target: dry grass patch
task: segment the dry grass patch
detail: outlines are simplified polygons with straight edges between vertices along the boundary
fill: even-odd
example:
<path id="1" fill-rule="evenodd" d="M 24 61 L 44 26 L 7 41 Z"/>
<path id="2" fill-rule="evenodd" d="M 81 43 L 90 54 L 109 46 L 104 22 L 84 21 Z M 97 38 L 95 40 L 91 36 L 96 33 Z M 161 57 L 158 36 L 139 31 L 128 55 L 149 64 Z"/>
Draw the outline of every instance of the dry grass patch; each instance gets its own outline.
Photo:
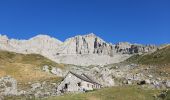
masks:
<path id="1" fill-rule="evenodd" d="M 56 76 L 49 73 L 43 72 L 42 70 L 42 66 L 46 65 L 53 66 L 63 69 L 64 69 L 64 65 L 62 64 L 58 64 L 48 59 L 43 56 L 36 54 L 28 54 L 28 55 L 4 51 L 0 51 L 0 77 L 2 77 L 8 75 L 12 76 L 13 77 L 19 81 L 17 82 L 23 83 L 32 82 L 36 81 L 49 79 L 54 78 L 59 79 Z"/>
<path id="2" fill-rule="evenodd" d="M 99 90 L 98 90 L 91 92 L 76 94 L 70 94 L 61 96 L 51 97 L 44 99 L 42 100 L 152 100 L 156 99 L 154 97 L 155 94 L 159 94 L 160 90 L 146 90 L 141 88 L 129 86 L 125 86 L 123 87 L 115 87 L 107 88 Z"/>

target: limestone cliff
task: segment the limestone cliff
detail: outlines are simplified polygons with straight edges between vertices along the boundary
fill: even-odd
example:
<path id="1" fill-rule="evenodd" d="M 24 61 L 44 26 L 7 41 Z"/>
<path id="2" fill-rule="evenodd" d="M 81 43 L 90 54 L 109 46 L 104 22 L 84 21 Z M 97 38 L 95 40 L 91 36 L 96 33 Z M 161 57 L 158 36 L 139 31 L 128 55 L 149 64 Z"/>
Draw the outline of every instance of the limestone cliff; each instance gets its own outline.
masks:
<path id="1" fill-rule="evenodd" d="M 111 51 L 114 49 L 112 49 L 113 47 L 112 45 L 107 43 L 103 40 L 95 35 L 96 34 L 91 33 L 91 34 L 80 36 L 81 35 L 73 37 L 66 40 L 60 48 L 58 52 L 62 54 L 96 54 L 111 55 Z"/>
<path id="2" fill-rule="evenodd" d="M 2 35 L 0 35 L 0 49 L 20 53 L 28 54 L 33 53 L 40 54 L 50 59 L 59 63 L 73 64 L 78 65 L 82 65 L 105 64 L 116 63 L 124 60 L 131 56 L 132 54 L 137 53 L 145 53 L 154 51 L 158 48 L 155 46 L 150 45 L 146 46 L 137 44 L 132 44 L 125 42 L 121 42 L 117 44 L 114 44 L 108 43 L 103 40 L 99 37 L 92 33 L 85 35 L 80 35 L 70 38 L 63 42 L 60 41 L 56 39 L 46 35 L 39 35 L 32 38 L 28 40 L 24 40 L 10 39 L 6 36 Z"/>

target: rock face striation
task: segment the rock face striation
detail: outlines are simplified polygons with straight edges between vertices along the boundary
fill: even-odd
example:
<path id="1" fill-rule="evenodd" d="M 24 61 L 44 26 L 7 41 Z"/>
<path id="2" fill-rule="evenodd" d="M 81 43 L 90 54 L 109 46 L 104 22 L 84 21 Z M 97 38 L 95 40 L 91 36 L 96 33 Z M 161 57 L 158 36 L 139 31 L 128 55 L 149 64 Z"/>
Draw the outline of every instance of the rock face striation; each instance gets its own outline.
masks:
<path id="1" fill-rule="evenodd" d="M 115 48 L 117 53 L 128 54 L 141 53 L 145 53 L 152 52 L 157 50 L 157 47 L 154 45 L 147 45 L 135 44 L 131 44 L 127 42 L 121 42 L 117 44 L 116 43 Z"/>
<path id="2" fill-rule="evenodd" d="M 103 65 L 113 63 L 117 63 L 126 59 L 135 53 L 146 53 L 154 51 L 158 48 L 157 47 L 152 45 L 147 45 L 147 46 L 136 44 L 131 44 L 126 42 L 122 42 L 117 44 L 114 44 L 108 43 L 103 40 L 91 32 L 90 34 L 84 35 L 80 35 L 70 38 L 63 42 L 60 41 L 56 39 L 46 35 L 39 35 L 32 38 L 28 40 L 22 40 L 10 39 L 6 36 L 2 35 L 0 35 L 0 49 L 3 50 L 12 51 L 14 52 L 28 54 L 33 53 L 40 54 L 58 63 L 62 63 L 80 65 L 86 65 L 84 66 L 93 65 Z"/>
<path id="3" fill-rule="evenodd" d="M 96 34 L 91 33 L 91 34 L 80 36 L 81 35 L 77 36 L 76 36 L 72 38 L 67 39 L 63 44 L 60 49 L 59 52 L 59 53 L 64 54 L 91 54 L 106 55 L 111 55 L 111 50 L 112 52 L 113 47 L 112 45 L 107 43 L 103 40 L 100 38 L 96 36 L 94 35 Z"/>

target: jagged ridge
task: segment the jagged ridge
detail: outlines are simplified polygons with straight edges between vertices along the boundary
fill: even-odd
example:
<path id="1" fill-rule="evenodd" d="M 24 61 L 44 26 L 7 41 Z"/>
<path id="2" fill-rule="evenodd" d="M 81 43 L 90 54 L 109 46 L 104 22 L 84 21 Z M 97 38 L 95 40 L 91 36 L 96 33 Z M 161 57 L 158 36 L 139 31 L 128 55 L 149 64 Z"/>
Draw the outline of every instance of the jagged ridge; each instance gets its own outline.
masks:
<path id="1" fill-rule="evenodd" d="M 123 42 L 116 44 L 107 43 L 99 37 L 94 34 L 95 33 L 89 33 L 91 34 L 84 35 L 80 35 L 70 38 L 63 42 L 60 41 L 56 39 L 46 35 L 39 35 L 32 38 L 28 40 L 22 40 L 10 39 L 9 40 L 7 36 L 1 36 L 0 34 L 0 49 L 20 53 L 28 54 L 33 53 L 40 54 L 51 59 L 51 60 L 55 61 L 59 63 L 63 63 L 80 65 L 107 64 L 118 62 L 123 60 L 127 58 L 127 55 L 131 56 L 131 54 L 138 53 L 145 53 L 153 51 L 155 51 L 157 47 L 155 46 L 150 45 L 146 46 L 134 44 Z M 90 62 L 89 59 L 93 59 Z M 105 61 L 101 59 L 106 59 L 106 61 Z M 70 57 L 74 58 L 76 59 L 70 59 L 72 58 Z M 78 61 L 76 60 L 80 60 L 80 62 Z"/>

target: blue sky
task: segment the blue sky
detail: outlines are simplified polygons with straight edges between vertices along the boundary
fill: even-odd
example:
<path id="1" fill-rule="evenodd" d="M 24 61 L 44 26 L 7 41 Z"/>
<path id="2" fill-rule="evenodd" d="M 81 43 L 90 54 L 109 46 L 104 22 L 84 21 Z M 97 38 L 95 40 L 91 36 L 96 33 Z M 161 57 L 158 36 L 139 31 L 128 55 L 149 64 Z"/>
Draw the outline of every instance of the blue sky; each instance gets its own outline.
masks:
<path id="1" fill-rule="evenodd" d="M 109 42 L 115 43 L 123 41 L 126 41 L 134 43 L 151 44 L 155 44 L 170 43 L 170 0 L 0 0 L 0 34 L 5 34 L 12 38 L 23 39 L 27 39 L 41 33 L 51 35 L 49 36 L 55 37 L 63 41 L 67 38 L 80 34 L 84 34 L 92 32 Z"/>

